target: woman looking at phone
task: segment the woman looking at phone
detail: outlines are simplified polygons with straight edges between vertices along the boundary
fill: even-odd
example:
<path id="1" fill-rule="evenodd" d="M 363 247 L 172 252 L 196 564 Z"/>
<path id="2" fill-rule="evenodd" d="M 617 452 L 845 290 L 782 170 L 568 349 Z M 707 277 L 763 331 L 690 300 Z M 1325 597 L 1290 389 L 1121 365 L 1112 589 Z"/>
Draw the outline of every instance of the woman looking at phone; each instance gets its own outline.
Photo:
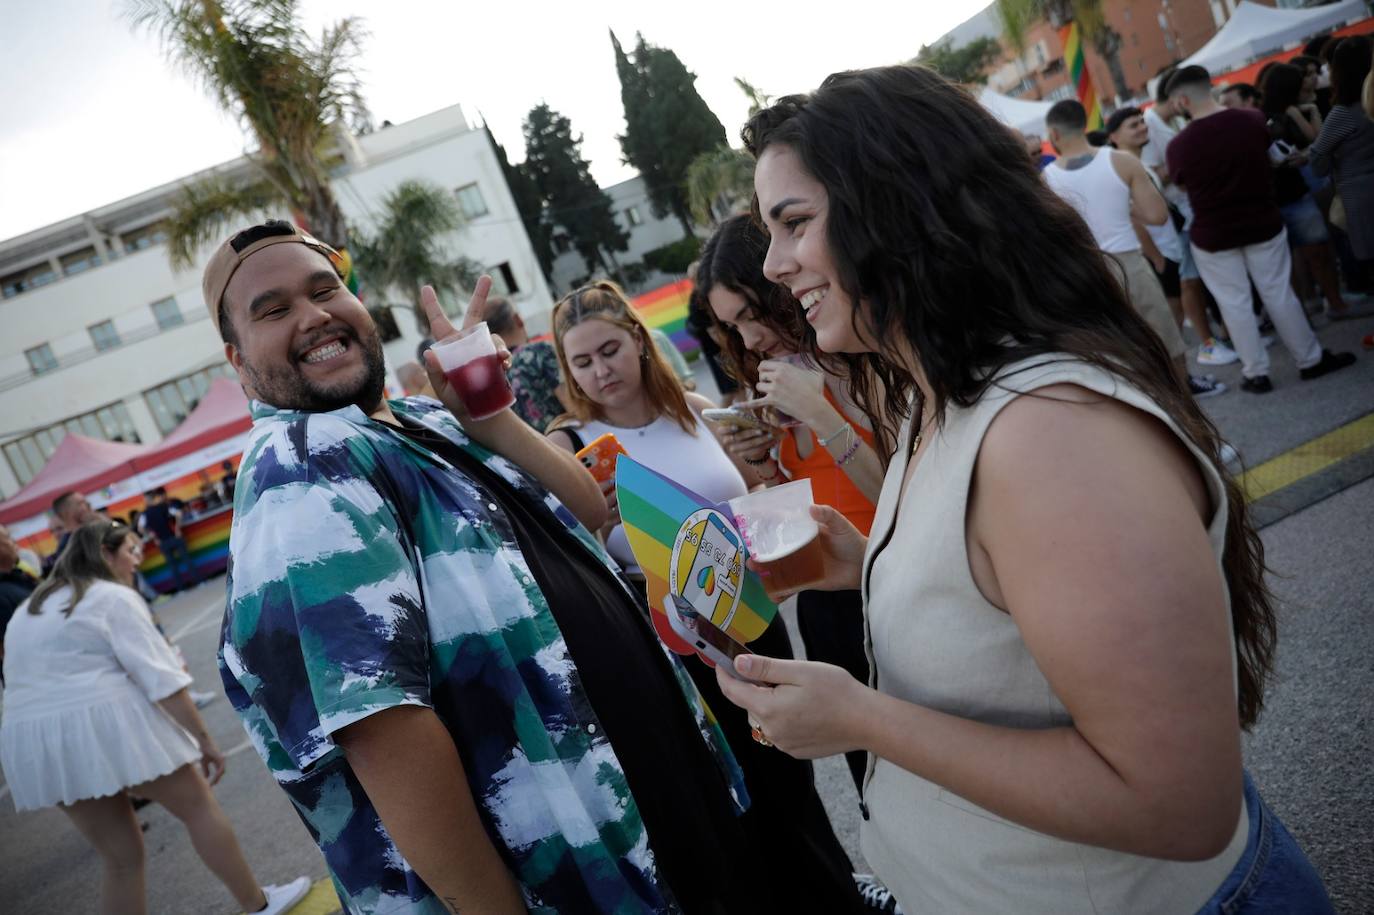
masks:
<path id="1" fill-rule="evenodd" d="M 6 630 L 4 715 L 0 722 L 0 759 L 18 811 L 58 806 L 101 859 L 101 911 L 107 915 L 147 912 L 143 841 L 129 793 L 160 803 L 187 827 L 197 854 L 247 912 L 280 913 L 299 901 L 310 890 L 307 876 L 281 886 L 260 886 L 247 863 L 230 824 L 209 787 L 221 778 L 226 764 L 187 692 L 191 679 L 153 623 L 142 597 L 119 581 L 130 581 L 142 558 L 140 538 L 124 524 L 100 519 L 76 529 L 47 579 L 18 607 Z"/>
<path id="2" fill-rule="evenodd" d="M 725 343 L 726 364 L 737 381 L 763 395 L 756 400 L 736 405 L 772 408 L 795 418 L 800 424 L 786 429 L 736 429 L 725 432 L 727 448 L 750 465 L 759 467 L 770 485 L 810 478 L 815 503 L 832 507 L 864 534 L 870 529 L 884 472 L 871 423 L 849 394 L 847 381 L 794 357 L 801 348 L 803 329 L 798 305 L 785 288 L 774 285 L 762 273 L 769 239 L 750 216 L 741 214 L 725 220 L 703 247 L 696 277 L 696 294 L 703 296 Z M 869 666 L 863 645 L 862 594 L 856 589 L 840 591 L 802 591 L 797 596 L 797 624 L 808 658 L 841 666 L 863 684 L 869 681 Z M 856 789 L 861 789 L 867 754 L 853 750 L 845 755 Z"/>
<path id="3" fill-rule="evenodd" d="M 1260 541 L 1248 520 L 1244 498 L 1220 463 L 1218 435 L 1173 373 L 1166 348 L 1131 307 L 1078 216 L 1046 188 L 1016 137 L 963 90 L 922 67 L 892 67 L 831 75 L 813 95 L 785 98 L 751 118 L 743 136 L 756 159 L 757 207 L 772 237 L 764 272 L 798 296 L 821 349 L 875 370 L 888 384 L 887 415 L 906 414 L 869 540 L 829 507 L 814 508 L 835 566 L 828 587 L 862 589 L 876 689 L 826 664 L 745 656 L 736 667 L 770 686 L 723 682 L 725 695 L 747 708 L 766 740 L 803 759 L 860 748 L 871 752 L 860 837 L 865 856 L 907 910 L 1057 912 L 1331 911 L 1320 880 L 1243 772 L 1240 735 L 1259 715 L 1277 636 Z"/>
<path id="4" fill-rule="evenodd" d="M 699 415 L 715 405 L 702 395 L 684 392 L 624 294 L 615 284 L 603 281 L 581 287 L 556 304 L 552 320 L 555 345 L 572 412 L 552 422 L 547 436 L 574 454 L 599 436 L 611 432 L 634 460 L 717 503 L 747 494 L 746 465 L 729 457 Z M 788 757 L 752 742 L 747 716 L 721 696 L 713 670 L 694 654 L 684 663 L 717 718 L 739 762 L 752 803 L 743 820 L 752 848 L 764 859 L 758 889 L 760 912 L 859 911 L 862 907 L 848 858 L 835 836 L 814 786 L 810 763 Z M 613 484 L 605 484 L 612 521 L 603 531 L 609 553 L 633 574 L 638 569 L 619 518 Z M 790 658 L 792 653 L 781 613 L 749 648 Z"/>

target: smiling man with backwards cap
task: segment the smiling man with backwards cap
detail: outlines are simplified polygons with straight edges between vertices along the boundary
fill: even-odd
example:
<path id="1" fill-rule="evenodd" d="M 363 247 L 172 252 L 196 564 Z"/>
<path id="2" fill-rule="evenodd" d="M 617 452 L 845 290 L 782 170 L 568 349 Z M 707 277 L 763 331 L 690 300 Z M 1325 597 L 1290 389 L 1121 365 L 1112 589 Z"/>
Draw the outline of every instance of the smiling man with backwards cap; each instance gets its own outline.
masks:
<path id="1" fill-rule="evenodd" d="M 481 422 L 471 420 L 431 356 L 425 358 L 437 398 L 383 399 L 384 364 L 377 328 L 337 274 L 335 251 L 289 224 L 275 221 L 240 232 L 216 250 L 203 276 L 206 304 L 250 400 L 254 423 L 240 468 L 220 660 L 226 690 L 259 751 L 320 846 L 344 906 L 349 912 L 530 911 L 596 912 L 743 911 L 749 905 L 737 813 L 746 800 L 732 756 L 679 663 L 667 656 L 601 548 L 586 532 L 604 521 L 604 499 L 582 466 L 507 410 Z M 421 297 L 436 340 L 453 332 L 428 286 Z M 468 324 L 480 321 L 491 280 L 482 278 L 468 310 Z"/>

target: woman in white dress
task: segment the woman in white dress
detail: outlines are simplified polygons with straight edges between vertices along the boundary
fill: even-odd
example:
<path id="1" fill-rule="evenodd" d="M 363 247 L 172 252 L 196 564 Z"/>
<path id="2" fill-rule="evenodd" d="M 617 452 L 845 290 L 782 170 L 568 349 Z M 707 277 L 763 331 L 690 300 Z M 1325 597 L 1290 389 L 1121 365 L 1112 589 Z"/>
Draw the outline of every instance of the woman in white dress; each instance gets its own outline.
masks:
<path id="1" fill-rule="evenodd" d="M 16 611 L 6 629 L 4 669 L 6 685 L 0 731 L 0 759 L 17 811 L 59 806 L 102 858 L 101 911 L 108 914 L 146 912 L 143 839 L 129 793 L 160 803 L 186 825 L 197 853 L 247 912 L 284 913 L 309 891 L 308 877 L 280 886 L 260 886 L 249 868 L 229 822 L 209 788 L 223 775 L 225 762 L 187 693 L 190 678 L 153 622 L 141 596 L 124 584 L 142 559 L 139 537 L 123 524 L 100 519 L 76 530 L 50 575 Z"/>

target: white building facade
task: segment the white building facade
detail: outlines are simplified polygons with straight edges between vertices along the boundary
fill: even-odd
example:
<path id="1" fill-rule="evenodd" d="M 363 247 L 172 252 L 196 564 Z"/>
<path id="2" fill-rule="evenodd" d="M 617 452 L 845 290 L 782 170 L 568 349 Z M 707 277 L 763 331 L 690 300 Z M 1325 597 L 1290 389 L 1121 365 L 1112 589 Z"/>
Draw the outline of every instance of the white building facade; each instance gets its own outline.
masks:
<path id="1" fill-rule="evenodd" d="M 233 374 L 202 300 L 199 278 L 212 248 L 203 249 L 194 268 L 176 272 L 170 266 L 162 228 L 183 185 L 205 175 L 194 175 L 0 243 L 0 498 L 9 498 L 39 471 L 67 431 L 110 440 L 157 442 L 193 409 L 214 376 Z M 465 256 L 492 273 L 497 290 L 509 295 L 533 329 L 547 327 L 551 295 L 485 130 L 470 126 L 457 105 L 359 137 L 330 181 L 349 223 L 369 233 L 375 229 L 383 198 L 405 180 L 429 181 L 455 194 L 468 222 L 442 243 L 452 254 Z M 389 376 L 399 364 L 414 360 L 422 335 L 411 312 L 393 310 L 398 338 L 385 343 Z M 211 170 L 229 175 L 246 174 L 249 166 L 242 159 Z M 288 219 L 286 212 L 263 215 Z"/>
<path id="2" fill-rule="evenodd" d="M 630 235 L 627 252 L 607 252 L 608 263 L 611 257 L 622 266 L 641 264 L 646 253 L 684 238 L 682 225 L 671 212 L 660 218 L 654 216 L 644 180 L 639 176 L 603 189 L 611 199 L 612 212 L 617 224 Z M 551 271 L 555 298 L 568 293 L 583 281 L 600 277 L 605 272 L 599 269 L 589 272 L 586 263 L 575 248 L 567 231 L 557 226 L 552 237 L 555 256 Z M 636 281 L 626 283 L 627 291 L 633 295 L 682 279 L 682 275 L 670 275 L 646 268 L 644 274 Z"/>

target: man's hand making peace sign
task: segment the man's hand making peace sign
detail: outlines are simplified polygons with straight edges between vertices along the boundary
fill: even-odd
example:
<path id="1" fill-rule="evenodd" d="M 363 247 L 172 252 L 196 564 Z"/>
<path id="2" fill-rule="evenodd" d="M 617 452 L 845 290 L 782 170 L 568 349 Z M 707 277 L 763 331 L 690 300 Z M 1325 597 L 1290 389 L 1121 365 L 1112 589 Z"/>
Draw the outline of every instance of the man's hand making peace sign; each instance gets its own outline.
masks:
<path id="1" fill-rule="evenodd" d="M 472 420 L 466 405 L 446 377 L 432 348 L 424 353 L 425 368 L 436 396 L 459 420 L 465 429 L 475 433 L 474 426 L 491 422 L 509 411 L 476 423 Z M 443 310 L 433 287 L 427 285 L 421 288 L 421 305 L 429 321 L 431 339 L 440 342 L 457 331 Z M 492 284 L 491 278 L 484 274 L 478 280 L 462 320 L 461 329 L 466 330 L 485 320 L 488 298 Z M 498 357 L 503 368 L 508 368 L 511 355 L 499 336 L 493 335 Z M 480 433 L 474 436 L 481 440 Z"/>
<path id="2" fill-rule="evenodd" d="M 437 397 L 454 415 L 472 439 L 518 465 L 553 493 L 589 530 L 596 531 L 605 523 L 607 509 L 605 500 L 596 482 L 575 457 L 547 440 L 508 408 L 482 421 L 473 420 L 461 398 L 446 378 L 436 354 L 431 350 L 424 353 L 425 369 Z M 425 285 L 421 291 L 421 304 L 430 323 L 430 335 L 436 342 L 456 332 L 454 326 L 444 313 L 433 288 Z M 478 281 L 462 321 L 462 328 L 469 328 L 484 320 L 492 280 L 484 275 Z M 508 366 L 511 354 L 498 336 L 492 335 L 502 366 Z"/>

